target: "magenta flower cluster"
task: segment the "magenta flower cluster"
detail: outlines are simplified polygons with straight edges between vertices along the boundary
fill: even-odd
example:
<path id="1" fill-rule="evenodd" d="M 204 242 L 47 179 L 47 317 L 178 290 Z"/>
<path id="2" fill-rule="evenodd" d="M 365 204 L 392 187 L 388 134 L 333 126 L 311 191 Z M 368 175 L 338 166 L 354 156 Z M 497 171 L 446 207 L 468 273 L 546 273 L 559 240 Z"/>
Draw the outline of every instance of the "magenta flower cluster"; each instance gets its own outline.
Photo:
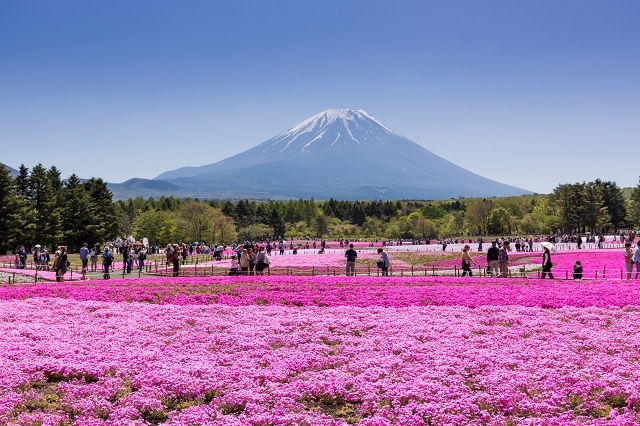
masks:
<path id="1" fill-rule="evenodd" d="M 640 423 L 640 289 L 631 282 L 617 280 L 577 281 L 435 277 L 304 277 L 264 276 L 93 281 L 0 286 L 0 424 L 81 425 L 381 425 L 630 425 Z"/>

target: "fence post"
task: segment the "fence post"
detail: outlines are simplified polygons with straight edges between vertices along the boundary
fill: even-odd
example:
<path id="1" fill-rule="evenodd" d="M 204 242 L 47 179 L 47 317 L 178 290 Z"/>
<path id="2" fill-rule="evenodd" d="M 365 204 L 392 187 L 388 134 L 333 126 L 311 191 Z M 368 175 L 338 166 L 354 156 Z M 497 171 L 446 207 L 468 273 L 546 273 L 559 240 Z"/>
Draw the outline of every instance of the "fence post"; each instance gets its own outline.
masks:
<path id="1" fill-rule="evenodd" d="M 411 268 L 411 275 L 413 278 L 414 274 L 414 266 L 412 263 Z"/>

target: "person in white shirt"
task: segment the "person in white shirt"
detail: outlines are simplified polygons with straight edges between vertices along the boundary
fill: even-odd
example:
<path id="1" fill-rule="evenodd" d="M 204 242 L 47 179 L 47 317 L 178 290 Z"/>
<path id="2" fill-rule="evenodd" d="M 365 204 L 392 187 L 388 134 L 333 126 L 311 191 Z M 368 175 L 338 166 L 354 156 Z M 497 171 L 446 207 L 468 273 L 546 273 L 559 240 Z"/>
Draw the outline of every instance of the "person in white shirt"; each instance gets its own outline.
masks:
<path id="1" fill-rule="evenodd" d="M 638 278 L 640 274 L 640 245 L 639 243 L 636 247 L 633 258 L 633 263 L 635 264 L 636 270 L 635 279 L 639 279 Z"/>

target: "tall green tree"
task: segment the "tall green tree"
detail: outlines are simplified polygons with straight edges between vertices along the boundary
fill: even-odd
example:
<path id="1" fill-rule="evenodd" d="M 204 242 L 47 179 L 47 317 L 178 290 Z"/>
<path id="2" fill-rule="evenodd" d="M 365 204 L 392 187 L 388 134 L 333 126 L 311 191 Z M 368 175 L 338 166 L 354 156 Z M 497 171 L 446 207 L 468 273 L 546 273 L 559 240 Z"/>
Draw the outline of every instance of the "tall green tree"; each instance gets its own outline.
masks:
<path id="1" fill-rule="evenodd" d="M 636 229 L 640 229 L 640 178 L 639 183 L 633 188 L 629 201 L 628 199 L 627 207 L 628 221 L 631 226 Z"/>
<path id="2" fill-rule="evenodd" d="M 32 242 L 27 239 L 33 236 L 31 233 L 35 227 L 33 220 L 32 209 L 23 196 L 19 194 L 16 183 L 6 168 L 0 166 L 0 254 L 3 254 L 21 244 L 26 244 L 31 245 Z"/>
<path id="3" fill-rule="evenodd" d="M 43 244 L 53 250 L 57 247 L 62 232 L 58 228 L 60 211 L 57 208 L 57 197 L 46 169 L 41 164 L 37 164 L 31 171 L 29 178 L 29 196 L 28 201 L 35 210 L 36 217 L 34 222 L 35 224 L 35 242 Z"/>
<path id="4" fill-rule="evenodd" d="M 115 205 L 112 199 L 113 196 L 106 183 L 100 178 L 91 178 L 85 182 L 85 188 L 89 196 L 90 204 L 89 213 L 91 220 L 91 224 L 87 227 L 88 235 L 87 239 L 92 242 L 103 242 L 114 239 L 121 235 L 119 226 L 121 221 Z"/>
<path id="5" fill-rule="evenodd" d="M 61 226 L 63 231 L 62 240 L 68 247 L 70 252 L 75 252 L 85 243 L 101 243 L 97 241 L 89 241 L 90 235 L 88 230 L 91 224 L 91 218 L 90 214 L 91 206 L 89 195 L 84 186 L 77 175 L 73 174 L 66 181 L 62 193 Z"/>
<path id="6" fill-rule="evenodd" d="M 609 181 L 601 181 L 599 178 L 594 181 L 595 186 L 598 187 L 601 193 L 603 205 L 606 207 L 611 228 L 603 229 L 603 231 L 616 231 L 621 228 L 625 227 L 627 214 L 626 207 L 626 202 L 622 190 L 615 182 Z"/>

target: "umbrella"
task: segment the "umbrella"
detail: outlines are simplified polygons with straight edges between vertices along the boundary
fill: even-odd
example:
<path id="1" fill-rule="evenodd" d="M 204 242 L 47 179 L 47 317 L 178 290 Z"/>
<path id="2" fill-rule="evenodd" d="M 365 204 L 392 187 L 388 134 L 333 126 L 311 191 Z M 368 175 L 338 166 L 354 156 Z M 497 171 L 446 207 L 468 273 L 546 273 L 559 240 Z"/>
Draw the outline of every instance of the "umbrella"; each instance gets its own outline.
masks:
<path id="1" fill-rule="evenodd" d="M 36 248 L 41 248 L 41 245 L 40 244 L 36 244 L 35 247 Z"/>
<path id="2" fill-rule="evenodd" d="M 548 248 L 551 252 L 555 253 L 556 252 L 556 248 L 555 247 L 552 243 L 548 242 L 544 241 L 546 242 L 542 242 L 541 244 L 544 248 Z"/>

